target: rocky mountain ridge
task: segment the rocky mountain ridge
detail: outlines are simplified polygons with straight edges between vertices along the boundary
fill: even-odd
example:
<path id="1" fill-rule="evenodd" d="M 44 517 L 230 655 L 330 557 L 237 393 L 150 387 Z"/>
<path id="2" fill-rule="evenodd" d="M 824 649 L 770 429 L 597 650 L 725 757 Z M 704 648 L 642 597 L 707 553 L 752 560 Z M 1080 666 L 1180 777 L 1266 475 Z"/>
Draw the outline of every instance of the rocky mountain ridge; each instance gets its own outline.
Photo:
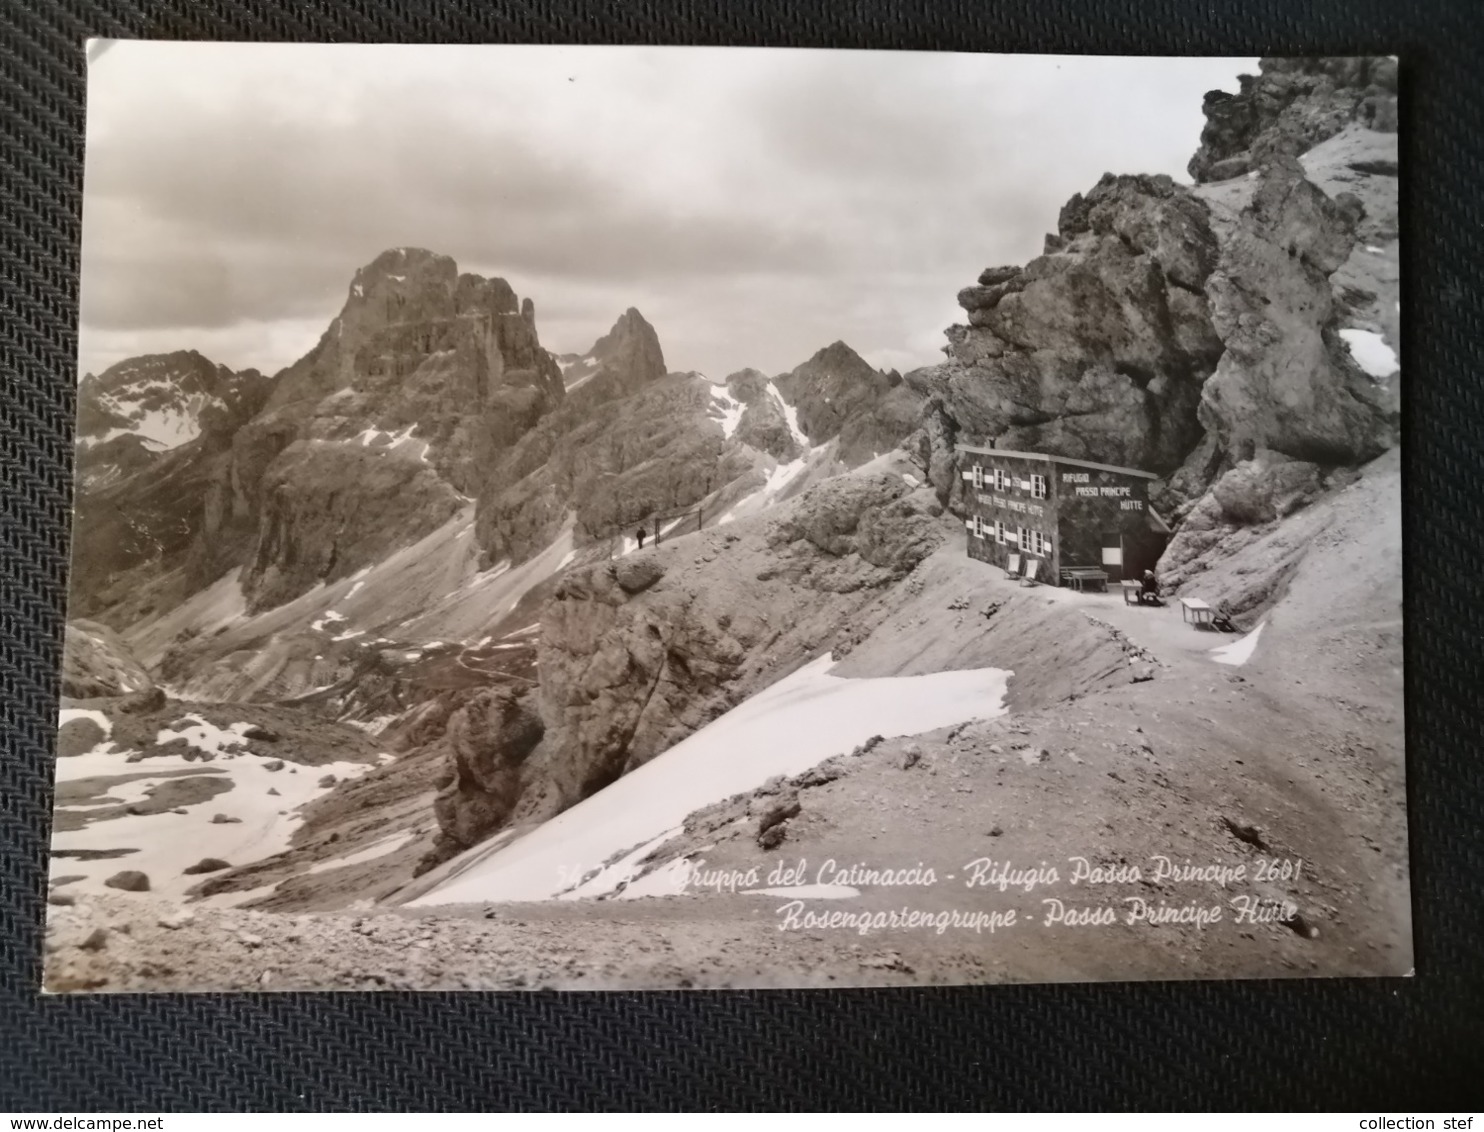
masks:
<path id="1" fill-rule="evenodd" d="M 237 373 L 213 363 L 193 350 L 131 358 L 111 366 L 100 375 L 86 374 L 78 386 L 76 441 L 76 488 L 81 494 L 99 490 L 153 465 L 158 457 L 202 436 L 227 436 L 262 409 L 271 391 L 271 381 L 253 369 Z"/>
<path id="2" fill-rule="evenodd" d="M 1378 133 L 1397 133 L 1398 66 L 1391 56 L 1312 59 L 1261 59 L 1257 75 L 1241 75 L 1238 92 L 1212 91 L 1205 96 L 1203 110 L 1207 120 L 1202 132 L 1200 147 L 1189 163 L 1188 172 L 1197 183 L 1226 180 L 1246 174 L 1275 155 L 1296 157 L 1354 123 Z"/>

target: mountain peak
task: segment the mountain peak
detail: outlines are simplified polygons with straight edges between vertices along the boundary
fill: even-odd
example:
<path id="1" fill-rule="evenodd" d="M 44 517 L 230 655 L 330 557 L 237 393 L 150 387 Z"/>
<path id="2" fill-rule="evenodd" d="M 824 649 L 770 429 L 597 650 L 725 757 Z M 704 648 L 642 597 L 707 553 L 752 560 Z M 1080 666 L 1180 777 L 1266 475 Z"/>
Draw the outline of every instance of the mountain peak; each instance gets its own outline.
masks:
<path id="1" fill-rule="evenodd" d="M 630 307 L 617 320 L 609 332 L 597 341 L 590 352 L 591 356 L 600 361 L 631 360 L 642 373 L 644 380 L 661 376 L 667 371 L 657 333 L 653 327 L 636 308 Z"/>
<path id="2" fill-rule="evenodd" d="M 596 377 L 606 375 L 584 395 L 606 397 L 626 394 L 664 375 L 666 367 L 657 333 L 636 308 L 630 307 L 619 316 L 608 332 L 598 339 L 585 355 L 562 355 L 558 360 L 568 392 L 586 386 Z"/>
<path id="3" fill-rule="evenodd" d="M 363 299 L 368 291 L 384 284 L 405 285 L 409 283 L 415 288 L 431 284 L 451 289 L 459 276 L 457 263 L 452 257 L 413 247 L 400 247 L 385 250 L 356 272 L 351 285 L 352 298 Z"/>
<path id="4" fill-rule="evenodd" d="M 866 362 L 855 350 L 842 340 L 837 340 L 816 353 L 803 366 L 816 367 L 822 366 L 849 373 L 874 375 L 878 372 Z"/>

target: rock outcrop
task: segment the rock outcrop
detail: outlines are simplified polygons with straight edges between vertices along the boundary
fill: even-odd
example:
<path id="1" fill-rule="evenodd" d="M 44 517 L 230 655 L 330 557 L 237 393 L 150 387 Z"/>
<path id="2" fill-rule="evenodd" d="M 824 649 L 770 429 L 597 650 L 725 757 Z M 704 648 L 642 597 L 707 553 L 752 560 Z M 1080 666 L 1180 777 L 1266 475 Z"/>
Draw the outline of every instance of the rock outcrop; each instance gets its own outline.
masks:
<path id="1" fill-rule="evenodd" d="M 62 664 L 61 695 L 76 699 L 123 696 L 147 691 L 153 687 L 153 682 L 144 667 L 122 639 L 106 625 L 82 619 L 70 620 L 66 625 Z"/>
<path id="2" fill-rule="evenodd" d="M 1329 277 L 1349 258 L 1362 208 L 1358 199 L 1343 193 L 1333 200 L 1308 180 L 1296 158 L 1274 156 L 1259 169 L 1255 192 L 1224 236 L 1219 263 L 1208 284 L 1212 322 L 1226 347 L 1215 372 L 1202 388 L 1200 419 L 1230 456 L 1239 460 L 1261 447 L 1328 465 L 1354 464 L 1373 458 L 1396 442 L 1397 408 L 1369 374 L 1355 364 L 1338 333 L 1337 306 Z"/>
<path id="3" fill-rule="evenodd" d="M 745 407 L 740 417 L 734 434 L 737 440 L 772 456 L 780 462 L 786 463 L 797 458 L 806 450 L 807 438 L 795 431 L 798 426 L 790 420 L 791 407 L 784 401 L 776 386 L 762 372 L 749 368 L 730 375 L 725 382 L 730 396 Z"/>
<path id="4" fill-rule="evenodd" d="M 1396 133 L 1397 63 L 1390 57 L 1262 59 L 1258 75 L 1242 75 L 1239 92 L 1210 91 L 1203 106 L 1207 121 L 1202 133 L 1200 147 L 1187 169 L 1196 182 L 1219 181 L 1241 176 L 1273 156 L 1295 157 L 1356 122 L 1375 132 Z"/>
<path id="5" fill-rule="evenodd" d="M 297 441 L 272 462 L 261 480 L 262 500 L 256 546 L 240 580 L 252 611 L 281 604 L 321 582 L 334 582 L 384 558 L 390 548 L 413 541 L 439 527 L 460 510 L 463 498 L 419 459 L 405 453 L 312 441 Z"/>
<path id="6" fill-rule="evenodd" d="M 448 844 L 461 847 L 476 844 L 504 821 L 520 798 L 522 764 L 541 740 L 546 729 L 531 697 L 508 689 L 488 689 L 477 694 L 451 715 L 441 741 L 446 751 L 447 775 L 441 784 L 434 811 Z"/>
<path id="7" fill-rule="evenodd" d="M 951 446 L 964 441 L 1136 467 L 1161 474 L 1153 500 L 1176 523 L 1190 516 L 1211 486 L 1239 464 L 1260 477 L 1286 461 L 1330 470 L 1370 461 L 1396 443 L 1399 412 L 1397 349 L 1395 140 L 1393 61 L 1375 60 L 1264 61 L 1259 77 L 1244 77 L 1238 96 L 1207 96 L 1208 128 L 1191 170 L 1201 184 L 1189 190 L 1164 177 L 1108 175 L 1064 206 L 1041 256 L 1023 266 L 991 266 L 958 295 L 968 323 L 948 329 L 948 361 L 906 376 L 927 402 L 907 449 L 947 505 L 962 491 Z M 1222 507 L 1214 500 L 1201 504 L 1196 523 L 1214 523 Z"/>
<path id="8" fill-rule="evenodd" d="M 949 361 L 908 375 L 906 381 L 953 424 L 935 424 L 936 434 L 952 433 L 957 439 L 1168 472 L 1177 468 L 1202 436 L 1197 413 L 1202 386 L 1223 351 L 1203 291 L 1220 255 L 1207 204 L 1166 177 L 1106 175 L 1086 196 L 1078 194 L 1063 208 L 1047 253 L 1022 267 L 991 267 L 958 296 L 969 323 L 949 328 Z M 950 459 L 928 452 L 935 486 L 944 495 L 953 489 Z"/>
<path id="9" fill-rule="evenodd" d="M 428 866 L 490 836 L 509 821 L 523 823 L 553 816 L 657 755 L 796 666 L 869 630 L 892 607 L 884 595 L 942 542 L 948 527 L 930 514 L 933 501 L 926 489 L 911 491 L 898 475 L 853 473 L 830 480 L 783 506 L 776 519 L 760 517 L 564 575 L 542 613 L 538 659 L 539 687 L 531 693 L 491 693 L 452 716 L 446 737 L 448 770 L 438 808 L 443 837 Z"/>

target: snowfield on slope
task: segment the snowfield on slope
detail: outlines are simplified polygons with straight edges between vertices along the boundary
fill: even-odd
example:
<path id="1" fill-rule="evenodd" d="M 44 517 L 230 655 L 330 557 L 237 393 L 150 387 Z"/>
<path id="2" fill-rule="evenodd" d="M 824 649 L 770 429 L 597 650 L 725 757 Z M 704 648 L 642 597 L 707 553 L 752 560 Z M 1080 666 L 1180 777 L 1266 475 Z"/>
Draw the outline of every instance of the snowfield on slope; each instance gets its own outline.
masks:
<path id="1" fill-rule="evenodd" d="M 991 668 L 941 672 L 921 676 L 849 679 L 832 675 L 833 657 L 826 655 L 791 674 L 586 800 L 491 854 L 486 846 L 471 850 L 463 870 L 407 903 L 415 906 L 555 899 L 585 876 L 582 895 L 597 895 L 615 889 L 624 876 L 604 876 L 632 868 L 633 852 L 609 871 L 602 866 L 644 842 L 655 846 L 680 829 L 690 812 L 760 786 L 773 776 L 798 774 L 837 754 L 846 753 L 873 736 L 898 737 L 1004 714 L 1009 671 Z"/>
<path id="2" fill-rule="evenodd" d="M 185 716 L 179 730 L 161 729 L 156 742 L 183 739 L 196 753 L 212 757 L 206 764 L 177 755 L 151 757 L 135 763 L 126 762 L 129 753 L 106 740 L 81 755 L 57 759 L 57 786 L 95 778 L 99 793 L 86 802 L 58 807 L 59 811 L 85 815 L 90 809 L 145 803 L 154 788 L 185 776 L 226 784 L 227 790 L 162 813 L 131 814 L 92 822 L 80 829 L 54 831 L 50 875 L 81 877 L 64 889 L 72 893 L 103 893 L 105 879 L 125 869 L 146 873 L 153 894 L 177 898 L 207 877 L 181 872 L 204 857 L 216 857 L 238 867 L 287 850 L 294 830 L 302 823 L 301 807 L 334 788 L 319 785 L 326 775 L 340 782 L 369 772 L 375 764 L 341 761 L 309 766 L 261 756 L 240 748 L 248 723 L 220 728 L 197 716 Z M 60 852 L 119 853 L 123 855 L 89 859 L 56 855 Z M 90 718 L 102 713 L 66 709 L 61 718 Z M 217 813 L 234 820 L 212 821 Z"/>

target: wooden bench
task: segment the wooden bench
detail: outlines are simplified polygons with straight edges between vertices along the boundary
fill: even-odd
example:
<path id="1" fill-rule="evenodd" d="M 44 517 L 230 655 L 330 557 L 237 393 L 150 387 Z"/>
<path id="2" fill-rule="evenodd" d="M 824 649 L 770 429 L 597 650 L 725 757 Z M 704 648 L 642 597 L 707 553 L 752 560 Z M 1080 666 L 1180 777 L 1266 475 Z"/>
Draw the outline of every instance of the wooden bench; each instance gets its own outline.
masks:
<path id="1" fill-rule="evenodd" d="M 1088 584 L 1099 587 L 1106 593 L 1108 582 L 1108 576 L 1106 572 L 1096 568 L 1086 567 L 1071 567 L 1062 569 L 1061 576 L 1064 585 L 1082 592 Z"/>
<path id="2" fill-rule="evenodd" d="M 1188 598 L 1181 597 L 1182 619 L 1200 628 L 1210 628 L 1215 614 L 1214 610 L 1208 603 L 1201 599 L 1192 597 Z"/>

